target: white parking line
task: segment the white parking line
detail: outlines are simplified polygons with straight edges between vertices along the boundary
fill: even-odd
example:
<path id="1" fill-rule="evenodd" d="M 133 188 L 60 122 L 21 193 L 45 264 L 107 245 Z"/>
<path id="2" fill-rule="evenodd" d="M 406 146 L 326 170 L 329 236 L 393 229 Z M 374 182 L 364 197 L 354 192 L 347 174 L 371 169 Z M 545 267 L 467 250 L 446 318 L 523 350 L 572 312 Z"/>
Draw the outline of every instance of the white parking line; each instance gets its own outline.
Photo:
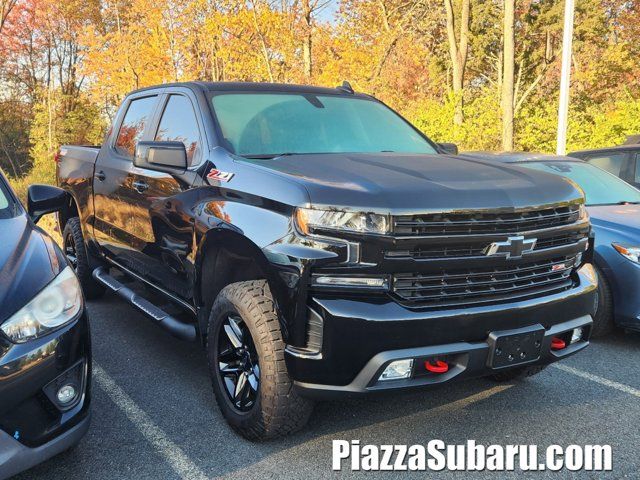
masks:
<path id="1" fill-rule="evenodd" d="M 634 396 L 640 398 L 640 390 L 634 388 L 630 386 L 613 381 L 606 378 L 583 371 L 560 363 L 552 364 L 553 367 L 599 384 Z"/>
<path id="2" fill-rule="evenodd" d="M 179 446 L 172 442 L 164 431 L 154 423 L 152 419 L 131 399 L 101 367 L 93 362 L 93 376 L 98 386 L 107 393 L 110 398 L 134 425 L 144 437 L 164 459 L 182 480 L 206 480 L 207 476 L 190 459 Z"/>

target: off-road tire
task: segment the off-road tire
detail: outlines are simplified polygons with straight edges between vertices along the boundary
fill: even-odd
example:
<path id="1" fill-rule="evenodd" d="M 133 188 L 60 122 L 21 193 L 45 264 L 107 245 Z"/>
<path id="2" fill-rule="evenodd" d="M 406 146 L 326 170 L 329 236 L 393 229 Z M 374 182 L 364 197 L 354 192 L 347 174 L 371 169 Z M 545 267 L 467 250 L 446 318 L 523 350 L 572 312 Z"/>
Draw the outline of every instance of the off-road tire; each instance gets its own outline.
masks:
<path id="1" fill-rule="evenodd" d="M 612 332 L 614 328 L 613 301 L 610 286 L 602 271 L 597 267 L 595 267 L 598 279 L 598 288 L 597 292 L 598 296 L 598 307 L 593 319 L 593 323 L 591 335 L 592 338 L 601 338 Z"/>
<path id="2" fill-rule="evenodd" d="M 313 402 L 298 395 L 288 374 L 284 358 L 285 345 L 282 338 L 278 316 L 275 310 L 273 298 L 265 280 L 239 282 L 229 285 L 220 292 L 213 305 L 209 316 L 207 342 L 207 357 L 214 391 L 218 405 L 223 415 L 232 428 L 241 435 L 250 440 L 264 440 L 288 435 L 300 429 L 307 423 L 313 408 Z M 257 399 L 249 411 L 243 413 L 235 407 L 223 383 L 223 379 L 218 367 L 218 346 L 223 324 L 230 315 L 235 315 L 242 319 L 252 338 L 258 358 L 260 373 L 257 394 Z"/>
<path id="3" fill-rule="evenodd" d="M 489 377 L 495 381 L 500 382 L 507 382 L 520 381 L 537 374 L 544 370 L 548 366 L 544 365 L 536 365 L 532 366 L 527 366 L 517 367 L 509 369 L 493 374 Z"/>
<path id="4" fill-rule="evenodd" d="M 68 254 L 69 240 L 72 239 L 75 252 L 75 261 L 71 262 L 73 266 L 82 288 L 86 299 L 90 300 L 102 297 L 105 292 L 105 287 L 96 282 L 92 276 L 92 267 L 83 237 L 80 220 L 78 217 L 72 217 L 67 221 L 62 234 L 63 243 L 62 247 L 63 251 L 69 258 Z"/>

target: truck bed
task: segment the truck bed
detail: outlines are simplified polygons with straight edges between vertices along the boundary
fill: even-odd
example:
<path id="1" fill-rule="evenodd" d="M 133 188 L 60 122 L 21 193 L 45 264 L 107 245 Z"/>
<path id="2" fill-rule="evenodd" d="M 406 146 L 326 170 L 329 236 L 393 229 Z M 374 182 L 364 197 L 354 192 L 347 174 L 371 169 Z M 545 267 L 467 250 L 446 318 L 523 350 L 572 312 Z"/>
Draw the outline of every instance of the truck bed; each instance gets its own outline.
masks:
<path id="1" fill-rule="evenodd" d="M 66 158 L 70 157 L 78 161 L 93 163 L 95 163 L 98 154 L 101 147 L 100 145 L 84 145 L 80 146 L 72 145 L 63 145 L 60 149 L 58 158 L 58 162 L 62 161 Z"/>

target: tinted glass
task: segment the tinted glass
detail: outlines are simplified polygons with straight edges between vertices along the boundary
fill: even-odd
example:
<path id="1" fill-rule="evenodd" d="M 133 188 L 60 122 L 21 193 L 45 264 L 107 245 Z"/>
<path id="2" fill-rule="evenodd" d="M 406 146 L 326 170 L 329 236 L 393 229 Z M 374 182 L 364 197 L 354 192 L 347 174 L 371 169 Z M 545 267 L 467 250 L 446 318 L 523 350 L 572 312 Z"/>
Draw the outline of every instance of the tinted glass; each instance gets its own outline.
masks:
<path id="1" fill-rule="evenodd" d="M 635 179 L 634 181 L 636 184 L 640 184 L 640 154 L 636 154 L 635 165 Z"/>
<path id="2" fill-rule="evenodd" d="M 590 164 L 578 162 L 527 162 L 518 165 L 551 173 L 559 174 L 572 180 L 580 186 L 585 193 L 587 205 L 596 205 L 615 204 L 623 202 L 640 202 L 640 191 L 613 175 Z"/>
<path id="3" fill-rule="evenodd" d="M 151 117 L 155 103 L 157 97 L 153 96 L 134 100 L 130 103 L 119 131 L 115 147 L 119 154 L 132 158 L 134 154 L 136 145 L 142 138 L 147 123 Z"/>
<path id="4" fill-rule="evenodd" d="M 157 141 L 176 141 L 183 142 L 185 146 L 189 165 L 191 165 L 199 143 L 199 132 L 195 115 L 191 103 L 188 98 L 180 95 L 171 95 L 163 113 L 155 139 Z"/>
<path id="5" fill-rule="evenodd" d="M 435 149 L 423 137 L 391 110 L 378 102 L 345 96 L 269 93 L 216 94 L 212 99 L 213 106 L 224 136 L 229 146 L 238 154 L 250 157 L 256 155 L 275 155 L 285 153 L 305 153 L 376 152 L 391 151 L 409 153 L 435 153 Z"/>
<path id="6" fill-rule="evenodd" d="M 12 197 L 9 192 L 7 187 L 2 178 L 0 178 L 0 219 L 13 218 L 17 213 L 16 205 Z"/>
<path id="7" fill-rule="evenodd" d="M 627 154 L 621 153 L 619 154 L 608 154 L 597 156 L 589 157 L 587 160 L 588 162 L 613 174 L 620 177 L 626 155 Z"/>

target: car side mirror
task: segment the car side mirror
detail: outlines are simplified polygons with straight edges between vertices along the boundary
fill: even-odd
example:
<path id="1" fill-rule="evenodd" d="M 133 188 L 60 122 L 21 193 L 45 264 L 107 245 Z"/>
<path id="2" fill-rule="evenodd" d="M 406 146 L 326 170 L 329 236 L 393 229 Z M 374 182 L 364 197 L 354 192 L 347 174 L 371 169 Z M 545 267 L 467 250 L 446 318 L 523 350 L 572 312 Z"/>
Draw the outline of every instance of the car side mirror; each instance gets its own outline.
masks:
<path id="1" fill-rule="evenodd" d="M 437 144 L 440 149 L 442 153 L 452 155 L 457 155 L 459 152 L 457 145 L 453 143 L 439 143 Z"/>
<path id="2" fill-rule="evenodd" d="M 28 212 L 33 221 L 37 223 L 43 215 L 63 210 L 67 204 L 67 193 L 61 188 L 49 185 L 34 184 L 28 187 L 28 195 L 27 202 Z"/>
<path id="3" fill-rule="evenodd" d="M 171 173 L 183 173 L 187 168 L 187 155 L 185 146 L 183 142 L 163 141 L 142 141 L 137 144 L 133 163 L 136 167 Z"/>

